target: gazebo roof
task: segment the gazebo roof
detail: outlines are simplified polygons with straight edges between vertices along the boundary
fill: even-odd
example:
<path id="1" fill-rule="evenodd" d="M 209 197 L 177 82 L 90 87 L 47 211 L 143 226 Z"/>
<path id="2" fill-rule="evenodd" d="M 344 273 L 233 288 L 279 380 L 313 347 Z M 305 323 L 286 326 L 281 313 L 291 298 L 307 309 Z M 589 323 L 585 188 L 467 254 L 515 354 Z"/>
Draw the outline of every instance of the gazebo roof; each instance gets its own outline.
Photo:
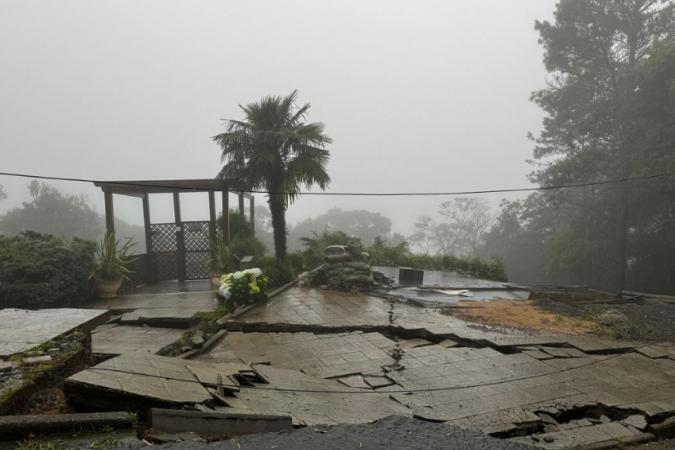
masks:
<path id="1" fill-rule="evenodd" d="M 105 192 L 131 196 L 141 196 L 145 194 L 158 193 L 189 192 L 228 191 L 239 192 L 228 186 L 227 182 L 221 179 L 212 179 L 189 179 L 167 180 L 144 180 L 122 181 L 98 181 L 93 183 L 100 188 Z M 253 197 L 248 193 L 243 193 L 246 198 Z"/>

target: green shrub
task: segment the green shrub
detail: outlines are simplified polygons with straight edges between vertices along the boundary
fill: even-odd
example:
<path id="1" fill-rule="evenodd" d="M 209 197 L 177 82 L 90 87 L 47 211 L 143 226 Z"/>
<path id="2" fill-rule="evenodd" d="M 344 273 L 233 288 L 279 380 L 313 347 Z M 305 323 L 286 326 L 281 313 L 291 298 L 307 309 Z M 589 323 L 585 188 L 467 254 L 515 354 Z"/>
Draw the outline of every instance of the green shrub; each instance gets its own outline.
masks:
<path id="1" fill-rule="evenodd" d="M 95 266 L 94 256 L 97 245 L 93 242 L 75 238 L 71 241 L 33 232 L 25 232 L 15 236 L 0 236 L 0 308 L 9 307 L 31 309 L 76 306 L 91 298 L 92 285 L 88 278 Z"/>
<path id="2" fill-rule="evenodd" d="M 265 274 L 269 277 L 270 286 L 273 288 L 279 287 L 287 283 L 295 278 L 299 272 L 294 273 L 288 261 L 284 264 L 279 262 L 273 257 L 262 257 L 257 260 L 257 265 L 262 271 Z"/>
<path id="3" fill-rule="evenodd" d="M 324 250 L 327 246 L 334 245 L 348 245 L 360 249 L 363 247 L 360 239 L 352 237 L 340 231 L 330 231 L 324 230 L 319 234 L 314 232 L 312 237 L 303 237 L 301 240 L 305 249 L 302 253 L 305 267 L 310 270 L 324 263 Z"/>

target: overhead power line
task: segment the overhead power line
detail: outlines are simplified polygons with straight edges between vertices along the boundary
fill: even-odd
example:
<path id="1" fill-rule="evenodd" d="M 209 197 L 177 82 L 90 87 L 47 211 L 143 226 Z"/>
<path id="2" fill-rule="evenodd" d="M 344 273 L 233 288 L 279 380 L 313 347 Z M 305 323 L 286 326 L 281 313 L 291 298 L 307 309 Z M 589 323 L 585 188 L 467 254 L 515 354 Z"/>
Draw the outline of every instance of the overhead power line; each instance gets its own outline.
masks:
<path id="1" fill-rule="evenodd" d="M 634 181 L 639 181 L 670 177 L 671 173 L 656 174 L 607 180 L 533 187 L 485 189 L 479 190 L 436 192 L 316 192 L 302 192 L 292 193 L 296 195 L 323 196 L 399 196 L 447 196 L 474 195 L 496 193 L 530 192 L 555 190 L 593 186 L 617 184 Z M 110 183 L 121 186 L 148 187 L 147 183 L 122 181 L 124 182 L 77 178 L 39 175 L 22 173 L 0 172 L 0 176 L 7 176 L 46 180 L 94 183 Z M 262 190 L 238 189 L 230 188 L 229 191 L 242 193 L 259 194 L 286 195 L 290 192 L 277 192 Z M 183 186 L 161 185 L 153 183 L 151 187 L 167 189 L 179 189 L 183 191 L 189 191 L 190 187 Z M 204 189 L 195 187 L 194 191 L 204 191 Z"/>

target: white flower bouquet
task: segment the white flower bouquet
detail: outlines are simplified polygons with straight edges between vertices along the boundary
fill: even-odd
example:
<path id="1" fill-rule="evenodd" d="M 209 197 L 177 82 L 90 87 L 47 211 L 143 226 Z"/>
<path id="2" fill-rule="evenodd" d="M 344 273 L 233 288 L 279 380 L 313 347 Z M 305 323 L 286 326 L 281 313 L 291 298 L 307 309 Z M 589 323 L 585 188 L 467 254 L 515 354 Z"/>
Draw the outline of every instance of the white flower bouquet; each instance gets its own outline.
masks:
<path id="1" fill-rule="evenodd" d="M 221 300 L 236 305 L 250 304 L 267 299 L 266 290 L 269 283 L 269 279 L 258 267 L 244 270 L 231 273 L 225 274 L 220 278 L 220 284 L 217 289 L 217 294 Z"/>

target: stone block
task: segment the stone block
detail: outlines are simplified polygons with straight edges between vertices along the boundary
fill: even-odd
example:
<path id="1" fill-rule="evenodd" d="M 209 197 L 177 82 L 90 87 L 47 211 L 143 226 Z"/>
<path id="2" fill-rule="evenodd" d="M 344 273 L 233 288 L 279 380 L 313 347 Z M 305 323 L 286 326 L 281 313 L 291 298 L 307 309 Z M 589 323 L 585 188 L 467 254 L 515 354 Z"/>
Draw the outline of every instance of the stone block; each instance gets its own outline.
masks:
<path id="1" fill-rule="evenodd" d="M 164 431 L 173 433 L 180 432 L 193 432 L 204 436 L 215 437 L 227 437 L 264 432 L 292 431 L 292 420 L 290 416 L 261 415 L 257 414 L 233 414 L 221 412 L 208 412 L 153 408 L 150 412 L 150 423 L 154 431 Z"/>

